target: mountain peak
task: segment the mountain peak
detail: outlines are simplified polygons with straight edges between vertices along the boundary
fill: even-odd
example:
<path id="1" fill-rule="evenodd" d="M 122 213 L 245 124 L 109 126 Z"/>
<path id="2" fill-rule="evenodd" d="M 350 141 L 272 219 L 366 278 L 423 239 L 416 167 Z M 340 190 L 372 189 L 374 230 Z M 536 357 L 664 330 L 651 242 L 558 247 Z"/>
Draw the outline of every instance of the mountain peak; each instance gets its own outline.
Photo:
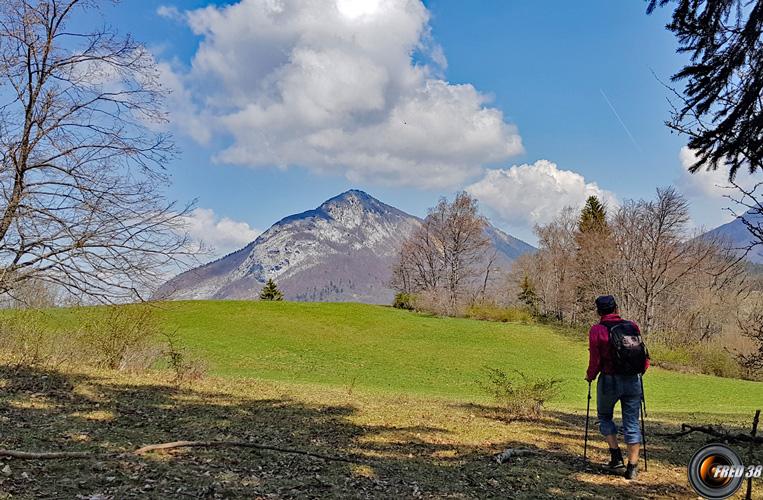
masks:
<path id="1" fill-rule="evenodd" d="M 360 204 L 365 205 L 369 204 L 382 203 L 362 190 L 354 189 L 350 189 L 323 202 L 320 208 L 326 207 L 339 204 Z"/>
<path id="2" fill-rule="evenodd" d="M 316 219 L 329 219 L 344 218 L 350 212 L 357 214 L 364 212 L 383 214 L 392 212 L 401 214 L 406 217 L 413 217 L 405 213 L 385 204 L 363 191 L 356 189 L 350 189 L 323 202 L 321 205 L 314 209 L 288 216 L 277 222 L 274 226 L 282 226 L 299 220 Z"/>
<path id="3" fill-rule="evenodd" d="M 374 198 L 364 191 L 357 189 L 353 188 L 346 191 L 334 197 L 335 198 L 353 198 L 351 197 L 374 199 Z"/>
<path id="4" fill-rule="evenodd" d="M 206 265 L 186 272 L 165 283 L 155 297 L 178 299 L 243 299 L 256 298 L 267 279 L 275 279 L 288 300 L 330 301 L 347 300 L 374 303 L 389 303 L 395 293 L 388 286 L 393 266 L 404 241 L 422 223 L 419 218 L 384 203 L 365 192 L 357 189 L 350 189 L 324 202 L 317 208 L 283 218 L 242 249 Z M 489 235 L 505 264 L 533 248 L 501 232 L 494 230 Z"/>
<path id="5" fill-rule="evenodd" d="M 351 189 L 331 198 L 320 205 L 317 210 L 336 218 L 342 218 L 346 217 L 348 213 L 358 213 L 362 212 L 380 215 L 390 215 L 407 218 L 412 216 L 380 201 L 362 190 L 355 189 Z"/>

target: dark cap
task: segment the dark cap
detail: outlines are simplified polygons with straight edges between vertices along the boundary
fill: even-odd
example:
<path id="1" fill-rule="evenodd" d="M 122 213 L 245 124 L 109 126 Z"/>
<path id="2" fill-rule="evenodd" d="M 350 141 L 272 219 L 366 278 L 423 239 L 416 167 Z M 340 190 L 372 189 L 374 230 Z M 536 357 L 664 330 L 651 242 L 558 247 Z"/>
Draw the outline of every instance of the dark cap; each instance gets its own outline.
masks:
<path id="1" fill-rule="evenodd" d="M 604 295 L 598 297 L 595 302 L 598 314 L 608 314 L 614 312 L 617 307 L 617 304 L 614 297 L 611 295 Z"/>

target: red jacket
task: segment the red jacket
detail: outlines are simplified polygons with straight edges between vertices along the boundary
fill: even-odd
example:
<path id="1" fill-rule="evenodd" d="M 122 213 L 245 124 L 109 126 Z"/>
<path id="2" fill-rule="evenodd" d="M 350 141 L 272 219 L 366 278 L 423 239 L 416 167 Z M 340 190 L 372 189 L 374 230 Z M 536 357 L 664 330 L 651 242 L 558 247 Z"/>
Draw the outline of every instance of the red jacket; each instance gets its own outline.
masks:
<path id="1" fill-rule="evenodd" d="M 609 341 L 609 336 L 607 328 L 602 323 L 597 323 L 590 328 L 589 335 L 589 365 L 587 371 L 586 379 L 590 381 L 594 380 L 599 373 L 610 374 L 615 374 L 614 363 L 614 349 Z M 606 322 L 610 322 L 623 321 L 618 314 L 608 314 L 601 317 L 601 321 Z M 645 362 L 644 372 L 650 367 L 648 357 Z M 630 322 L 639 330 L 638 325 L 634 322 Z"/>

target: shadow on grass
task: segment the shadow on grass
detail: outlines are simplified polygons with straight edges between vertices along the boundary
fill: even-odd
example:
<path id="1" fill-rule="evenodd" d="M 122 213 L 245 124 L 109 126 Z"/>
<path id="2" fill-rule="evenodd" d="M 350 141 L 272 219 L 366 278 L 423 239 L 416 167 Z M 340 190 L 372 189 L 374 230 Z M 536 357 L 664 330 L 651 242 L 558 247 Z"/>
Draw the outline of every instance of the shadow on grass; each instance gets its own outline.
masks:
<path id="1" fill-rule="evenodd" d="M 448 441 L 447 430 L 430 426 L 363 425 L 357 422 L 357 409 L 348 405 L 309 405 L 286 397 L 260 399 L 256 397 L 176 388 L 159 384 L 119 384 L 110 379 L 37 370 L 12 370 L 0 367 L 1 396 L 0 401 L 0 447 L 36 451 L 45 450 L 120 452 L 133 450 L 141 445 L 179 440 L 251 440 L 258 443 L 358 459 L 357 465 L 298 455 L 248 449 L 192 449 L 132 458 L 43 461 L 2 461 L 10 467 L 10 475 L 0 476 L 0 493 L 19 498 L 132 498 L 253 498 L 257 497 L 426 498 L 612 498 L 691 497 L 689 489 L 673 477 L 655 474 L 645 481 L 630 483 L 619 477 L 605 477 L 586 470 L 578 454 L 570 452 L 568 441 L 580 437 L 582 416 L 552 411 L 539 422 L 516 422 L 509 425 L 529 425 L 529 439 L 477 445 Z M 685 450 L 657 441 L 650 449 L 653 465 L 685 465 Z M 501 465 L 490 460 L 491 455 L 506 448 L 530 448 L 534 453 Z M 469 405 L 465 410 L 490 420 L 495 416 L 496 408 Z M 652 423 L 653 430 L 664 424 Z"/>

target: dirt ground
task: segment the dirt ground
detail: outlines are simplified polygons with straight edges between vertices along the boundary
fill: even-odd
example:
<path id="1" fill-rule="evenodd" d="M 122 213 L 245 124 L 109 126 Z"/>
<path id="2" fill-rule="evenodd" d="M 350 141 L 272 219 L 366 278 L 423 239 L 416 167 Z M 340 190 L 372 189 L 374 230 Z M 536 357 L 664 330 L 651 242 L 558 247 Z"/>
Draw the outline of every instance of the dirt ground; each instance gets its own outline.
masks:
<path id="1" fill-rule="evenodd" d="M 94 456 L 81 459 L 41 460 L 0 459 L 0 498 L 73 498 L 97 500 L 131 498 L 698 498 L 687 484 L 686 465 L 694 451 L 708 441 L 707 436 L 691 435 L 670 441 L 655 434 L 676 431 L 680 422 L 722 423 L 742 432 L 752 418 L 711 415 L 650 415 L 647 422 L 649 469 L 632 483 L 617 475 L 609 475 L 582 461 L 584 413 L 549 410 L 539 422 L 512 421 L 497 407 L 433 399 L 362 394 L 352 390 L 246 380 L 209 379 L 178 389 L 157 373 L 139 376 L 94 372 L 64 374 L 53 371 L 0 369 L 0 448 L 31 451 L 86 451 Z M 136 456 L 129 453 L 142 445 L 180 440 L 236 440 L 315 453 L 348 460 L 338 461 L 292 453 L 246 448 L 187 448 Z M 605 462 L 606 448 L 593 427 L 590 453 L 592 464 Z M 491 458 L 506 448 L 522 448 L 527 454 L 500 465 Z M 763 480 L 758 480 L 754 498 L 763 498 Z"/>

